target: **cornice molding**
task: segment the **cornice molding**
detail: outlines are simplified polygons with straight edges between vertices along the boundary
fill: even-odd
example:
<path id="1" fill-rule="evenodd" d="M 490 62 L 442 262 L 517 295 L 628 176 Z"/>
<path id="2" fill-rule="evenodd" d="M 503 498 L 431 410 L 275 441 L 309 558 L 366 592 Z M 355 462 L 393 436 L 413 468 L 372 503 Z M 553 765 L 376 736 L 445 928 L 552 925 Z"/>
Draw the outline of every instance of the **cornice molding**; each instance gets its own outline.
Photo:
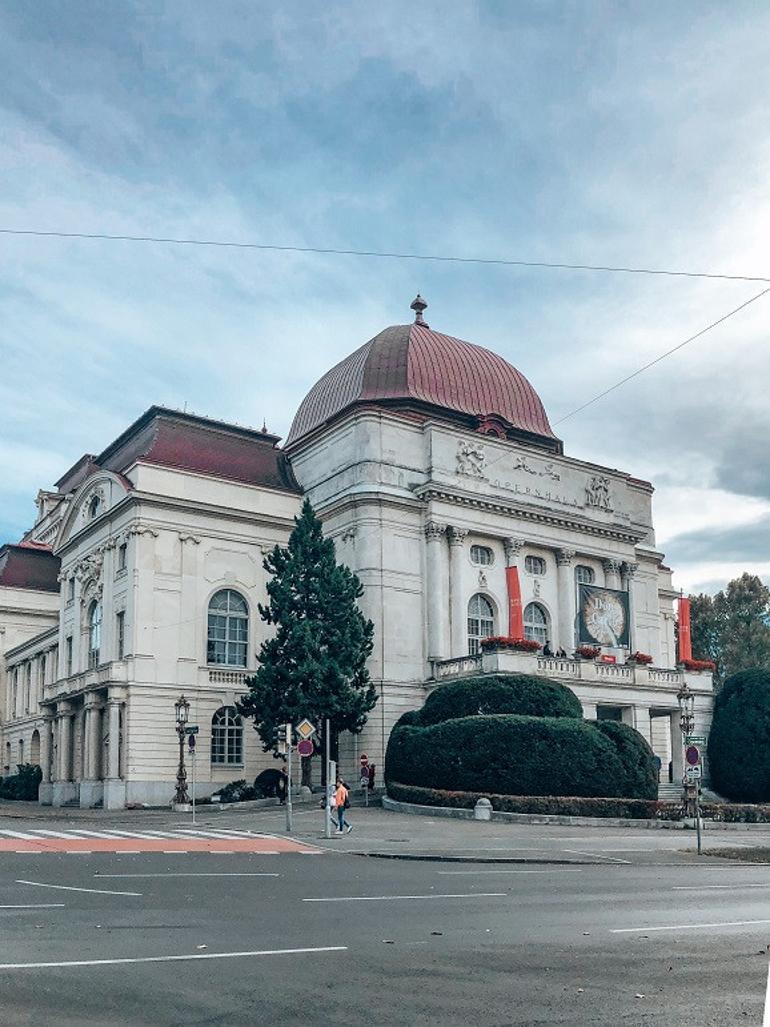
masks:
<path id="1" fill-rule="evenodd" d="M 453 504 L 508 515 L 512 515 L 522 520 L 562 528 L 597 537 L 610 539 L 634 546 L 646 536 L 646 532 L 627 528 L 617 525 L 604 525 L 569 516 L 556 511 L 542 509 L 502 500 L 459 492 L 450 488 L 433 484 L 419 487 L 415 492 L 423 501 L 439 500 Z"/>

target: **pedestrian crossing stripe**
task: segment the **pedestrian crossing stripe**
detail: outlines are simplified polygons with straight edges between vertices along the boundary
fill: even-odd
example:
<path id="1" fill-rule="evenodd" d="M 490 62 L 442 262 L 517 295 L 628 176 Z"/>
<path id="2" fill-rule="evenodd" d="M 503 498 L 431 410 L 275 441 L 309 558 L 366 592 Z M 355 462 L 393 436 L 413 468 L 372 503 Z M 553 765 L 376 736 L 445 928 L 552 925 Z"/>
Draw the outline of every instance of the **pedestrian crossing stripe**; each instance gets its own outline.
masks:
<path id="1" fill-rule="evenodd" d="M 225 854 L 248 853 L 270 855 L 285 853 L 316 854 L 322 850 L 293 839 L 268 834 L 228 829 L 215 830 L 186 828 L 174 830 L 138 830 L 106 829 L 99 831 L 73 828 L 65 831 L 32 828 L 22 831 L 0 828 L 0 852 L 31 853 L 56 852 L 70 854 L 104 852 L 118 853 L 157 852 L 168 854 L 191 852 L 209 852 Z"/>

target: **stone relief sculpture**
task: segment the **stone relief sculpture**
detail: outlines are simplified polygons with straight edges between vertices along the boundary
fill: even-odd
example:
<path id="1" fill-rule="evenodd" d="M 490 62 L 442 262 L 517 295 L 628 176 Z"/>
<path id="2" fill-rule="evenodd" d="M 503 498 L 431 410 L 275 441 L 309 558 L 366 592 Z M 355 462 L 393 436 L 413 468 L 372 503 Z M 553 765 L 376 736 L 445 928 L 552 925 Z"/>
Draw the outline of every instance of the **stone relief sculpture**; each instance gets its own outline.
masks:
<path id="1" fill-rule="evenodd" d="M 594 476 L 589 479 L 585 489 L 586 495 L 586 505 L 597 509 L 612 510 L 610 499 L 610 481 L 608 477 L 602 476 Z"/>
<path id="2" fill-rule="evenodd" d="M 485 455 L 484 446 L 459 439 L 456 457 L 457 473 L 477 478 L 484 478 Z"/>
<path id="3" fill-rule="evenodd" d="M 521 470 L 533 475 L 539 473 L 529 466 L 527 462 L 527 457 L 519 455 L 514 457 L 513 470 Z"/>

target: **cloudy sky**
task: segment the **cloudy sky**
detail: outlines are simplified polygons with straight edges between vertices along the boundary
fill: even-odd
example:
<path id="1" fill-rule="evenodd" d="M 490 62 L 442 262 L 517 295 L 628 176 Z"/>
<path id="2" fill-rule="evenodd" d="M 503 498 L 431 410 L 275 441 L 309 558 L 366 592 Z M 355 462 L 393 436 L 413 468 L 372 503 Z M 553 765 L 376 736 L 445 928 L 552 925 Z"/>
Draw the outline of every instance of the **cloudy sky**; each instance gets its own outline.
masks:
<path id="1" fill-rule="evenodd" d="M 205 238 L 296 245 L 679 269 L 770 277 L 770 177 L 770 9 L 763 3 L 396 2 L 360 3 L 35 0 L 4 0 L 0 8 L 0 228 Z M 553 423 L 616 380 L 760 292 L 762 284 L 365 258 L 0 236 L 0 540 L 15 540 L 34 517 L 33 499 L 85 451 L 97 452 L 153 402 L 286 433 L 298 401 L 320 374 L 387 324 L 411 320 L 408 305 L 418 289 L 428 300 L 431 326 L 496 350 L 521 369 L 540 392 Z M 747 568 L 770 580 L 769 295 L 625 387 L 557 427 L 570 454 L 625 469 L 655 482 L 658 541 L 675 567 L 677 587 L 713 589 Z"/>

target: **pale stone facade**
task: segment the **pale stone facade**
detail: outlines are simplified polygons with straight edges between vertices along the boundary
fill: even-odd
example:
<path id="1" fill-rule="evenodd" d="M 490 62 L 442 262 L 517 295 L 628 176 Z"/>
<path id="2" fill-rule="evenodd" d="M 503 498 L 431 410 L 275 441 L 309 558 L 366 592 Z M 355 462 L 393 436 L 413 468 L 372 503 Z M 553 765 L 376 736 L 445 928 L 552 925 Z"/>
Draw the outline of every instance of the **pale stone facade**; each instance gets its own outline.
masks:
<path id="1" fill-rule="evenodd" d="M 651 510 L 652 486 L 627 474 L 565 456 L 532 392 L 519 424 L 509 395 L 531 388 L 514 369 L 485 351 L 429 331 L 419 319 L 411 347 L 452 345 L 481 383 L 463 397 L 458 375 L 444 407 L 434 395 L 442 377 L 402 400 L 390 382 L 385 400 L 367 380 L 357 353 L 332 373 L 344 396 L 335 409 L 329 397 L 304 403 L 283 451 L 274 436 L 153 407 L 98 457 L 84 456 L 51 491 L 39 493 L 37 522 L 22 542 L 58 562 L 58 590 L 0 585 L 0 730 L 5 768 L 27 761 L 41 763 L 41 802 L 116 807 L 134 803 L 167 804 L 173 795 L 178 753 L 173 704 L 182 692 L 191 703 L 190 722 L 198 724 L 197 785 L 200 796 L 273 764 L 251 727 L 228 721 L 267 630 L 256 607 L 266 600 L 264 552 L 287 541 L 304 492 L 335 542 L 338 559 L 356 571 L 364 586 L 362 608 L 375 625 L 375 644 L 369 667 L 380 697 L 362 734 L 341 741 L 341 769 L 352 780 L 362 751 L 382 771 L 388 735 L 402 712 L 421 706 L 429 688 L 455 676 L 511 670 L 551 676 L 573 688 L 587 715 L 624 719 L 652 742 L 664 765 L 680 769 L 677 692 L 685 677 L 696 695 L 696 733 L 707 734 L 711 712 L 711 676 L 676 669 L 672 577 L 656 547 Z M 574 659 L 577 582 L 585 580 L 629 593 L 631 645 L 605 652 L 616 664 Z M 509 652 L 480 654 L 480 637 L 507 633 L 509 600 L 506 567 L 518 567 L 524 611 L 541 619 L 526 630 L 543 633 L 567 658 Z M 400 367 L 391 350 L 407 328 L 387 330 L 389 350 L 380 365 Z M 652 666 L 629 665 L 625 659 L 636 650 L 652 655 Z"/>

